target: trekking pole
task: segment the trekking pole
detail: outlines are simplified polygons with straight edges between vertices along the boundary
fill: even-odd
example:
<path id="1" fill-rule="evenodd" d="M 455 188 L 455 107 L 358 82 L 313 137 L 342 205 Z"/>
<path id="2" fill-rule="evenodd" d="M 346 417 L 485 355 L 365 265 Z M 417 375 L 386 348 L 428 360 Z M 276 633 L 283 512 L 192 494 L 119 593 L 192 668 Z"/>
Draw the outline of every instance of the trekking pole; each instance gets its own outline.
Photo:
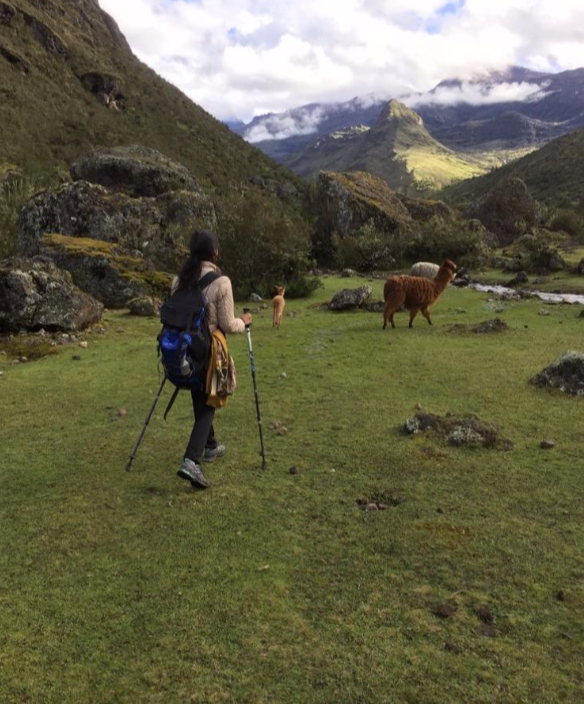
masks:
<path id="1" fill-rule="evenodd" d="M 154 413 L 157 404 L 162 394 L 167 378 L 165 375 L 157 395 L 148 414 L 137 442 L 127 464 L 125 469 L 127 472 L 131 471 L 133 462 L 137 458 L 137 454 L 145 435 L 147 428 Z"/>
<path id="2" fill-rule="evenodd" d="M 246 325 L 246 330 L 248 342 L 249 356 L 252 376 L 255 399 L 257 417 L 261 449 L 260 454 L 262 458 L 262 471 L 266 471 L 267 466 L 261 415 L 259 400 L 259 396 L 257 386 L 255 362 L 253 348 L 251 330 L 251 324 Z M 244 313 L 250 313 L 249 309 L 244 309 Z"/>

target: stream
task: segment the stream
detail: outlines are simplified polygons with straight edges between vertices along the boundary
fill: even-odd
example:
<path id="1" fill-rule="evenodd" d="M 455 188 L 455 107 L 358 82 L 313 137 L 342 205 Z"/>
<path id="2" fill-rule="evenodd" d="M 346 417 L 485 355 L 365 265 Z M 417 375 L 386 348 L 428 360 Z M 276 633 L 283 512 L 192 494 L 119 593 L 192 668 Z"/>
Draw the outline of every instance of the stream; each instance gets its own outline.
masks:
<path id="1" fill-rule="evenodd" d="M 530 291 L 526 293 L 530 297 L 536 297 L 543 301 L 551 303 L 562 303 L 579 304 L 584 305 L 584 295 L 570 294 L 549 293 L 540 291 Z M 509 293 L 514 294 L 519 293 L 514 289 L 499 285 L 486 285 L 473 283 L 468 286 L 477 291 L 497 294 L 501 295 Z"/>

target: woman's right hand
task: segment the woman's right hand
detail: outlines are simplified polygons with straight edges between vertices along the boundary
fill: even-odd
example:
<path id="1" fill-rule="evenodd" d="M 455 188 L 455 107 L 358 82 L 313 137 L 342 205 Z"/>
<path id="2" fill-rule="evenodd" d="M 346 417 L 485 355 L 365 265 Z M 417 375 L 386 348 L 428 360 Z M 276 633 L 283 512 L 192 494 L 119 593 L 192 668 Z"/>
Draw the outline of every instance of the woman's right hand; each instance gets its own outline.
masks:
<path id="1" fill-rule="evenodd" d="M 241 319 L 242 319 L 246 326 L 248 326 L 252 324 L 252 314 L 246 312 L 241 315 Z"/>

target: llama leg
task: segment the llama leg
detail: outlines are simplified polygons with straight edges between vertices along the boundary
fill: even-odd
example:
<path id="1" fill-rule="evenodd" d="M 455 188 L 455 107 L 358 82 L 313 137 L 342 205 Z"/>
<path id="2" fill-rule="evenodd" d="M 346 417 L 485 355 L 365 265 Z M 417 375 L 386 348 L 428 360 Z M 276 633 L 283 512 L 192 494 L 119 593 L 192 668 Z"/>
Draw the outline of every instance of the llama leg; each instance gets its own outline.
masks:
<path id="1" fill-rule="evenodd" d="M 384 331 L 387 327 L 388 322 L 390 318 L 390 314 L 387 304 L 384 309 L 383 318 L 383 329 Z"/>
<path id="2" fill-rule="evenodd" d="M 395 311 L 392 311 L 390 316 L 390 320 L 392 327 L 392 329 L 395 329 L 396 327 L 394 321 L 394 315 Z"/>
<path id="3" fill-rule="evenodd" d="M 427 307 L 421 310 L 423 315 L 427 320 L 429 325 L 432 325 L 429 309 Z"/>
<path id="4" fill-rule="evenodd" d="M 413 328 L 413 324 L 414 320 L 417 315 L 419 311 L 419 309 L 412 309 L 410 313 L 409 327 L 412 328 Z"/>

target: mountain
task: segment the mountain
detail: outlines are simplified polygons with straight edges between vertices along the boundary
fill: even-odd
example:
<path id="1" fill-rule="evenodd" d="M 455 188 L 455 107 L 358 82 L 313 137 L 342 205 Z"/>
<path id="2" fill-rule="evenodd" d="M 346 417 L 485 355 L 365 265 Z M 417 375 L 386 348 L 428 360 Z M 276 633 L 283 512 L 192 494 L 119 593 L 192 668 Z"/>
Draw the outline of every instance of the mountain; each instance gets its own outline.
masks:
<path id="1" fill-rule="evenodd" d="M 365 171 L 382 178 L 394 189 L 403 192 L 428 188 L 438 188 L 453 181 L 484 173 L 486 169 L 471 159 L 461 157 L 435 140 L 426 129 L 422 118 L 397 100 L 391 100 L 385 106 L 373 127 L 360 126 L 340 131 L 319 139 L 303 152 L 287 162 L 292 170 L 306 178 L 316 175 L 319 171 Z"/>
<path id="2" fill-rule="evenodd" d="M 316 103 L 307 105 L 281 113 L 271 113 L 256 117 L 243 129 L 239 128 L 238 133 L 250 142 L 255 144 L 266 154 L 282 162 L 305 149 L 317 138 L 357 125 L 372 126 L 378 119 L 383 107 L 387 101 L 374 96 L 366 96 L 341 103 Z"/>
<path id="3" fill-rule="evenodd" d="M 403 96 L 399 99 L 423 117 L 425 127 L 431 136 L 447 147 L 458 152 L 470 152 L 483 163 L 500 163 L 516 156 L 517 149 L 524 152 L 541 146 L 551 140 L 584 125 L 584 68 L 553 74 L 533 71 L 520 67 L 511 67 L 502 71 L 494 71 L 464 80 L 456 78 L 443 81 L 428 93 Z M 281 113 L 257 117 L 239 133 L 272 157 L 283 163 L 290 163 L 317 140 L 328 137 L 338 145 L 345 132 L 356 126 L 374 127 L 388 101 L 373 94 L 342 103 L 315 103 Z"/>
<path id="4" fill-rule="evenodd" d="M 466 203 L 477 200 L 498 184 L 509 178 L 516 177 L 525 182 L 534 197 L 550 204 L 583 204 L 584 196 L 584 127 L 569 134 L 557 138 L 538 150 L 522 158 L 495 170 L 483 176 L 461 182 L 444 190 L 443 197 L 451 202 Z"/>
<path id="5" fill-rule="evenodd" d="M 465 82 L 458 79 L 440 83 L 430 94 L 412 99 L 432 135 L 450 148 L 487 150 L 500 149 L 513 149 L 539 145 L 584 125 L 584 69 L 580 69 L 553 74 L 536 72 L 517 67 L 503 71 L 492 72 Z M 497 101 L 493 102 L 499 88 L 511 87 L 525 91 L 525 100 L 504 100 L 505 90 L 500 91 Z"/>
<path id="6" fill-rule="evenodd" d="M 139 144 L 156 149 L 187 166 L 203 186 L 224 191 L 257 175 L 280 182 L 299 183 L 295 177 L 231 131 L 137 59 L 113 19 L 100 8 L 97 0 L 0 0 L 0 164 L 22 166 L 31 161 L 64 167 L 92 148 Z"/>

